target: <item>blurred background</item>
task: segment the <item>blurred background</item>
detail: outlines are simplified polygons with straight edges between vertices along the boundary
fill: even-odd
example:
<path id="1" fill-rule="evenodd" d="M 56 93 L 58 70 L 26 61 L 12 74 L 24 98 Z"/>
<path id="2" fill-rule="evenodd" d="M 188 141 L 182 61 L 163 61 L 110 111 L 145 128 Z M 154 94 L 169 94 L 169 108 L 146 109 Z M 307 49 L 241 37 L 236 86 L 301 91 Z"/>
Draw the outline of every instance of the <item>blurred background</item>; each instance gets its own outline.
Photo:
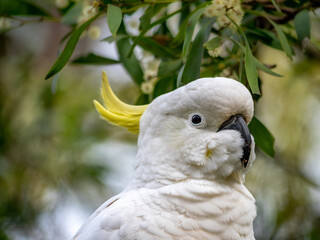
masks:
<path id="1" fill-rule="evenodd" d="M 107 71 L 113 89 L 123 101 L 134 104 L 140 92 L 120 65 L 90 66 L 70 64 L 54 79 L 44 80 L 45 75 L 57 57 L 60 39 L 70 30 L 59 22 L 39 22 L 28 24 L 0 35 L 0 213 L 0 239 L 69 239 L 92 212 L 106 200 L 123 189 L 130 179 L 131 173 L 131 166 L 137 150 L 136 144 L 137 136 L 109 124 L 100 119 L 92 103 L 93 99 L 100 99 L 101 70 Z M 257 57 L 264 62 L 277 66 L 275 71 L 285 76 L 278 78 L 261 73 L 263 97 L 256 104 L 256 115 L 268 128 L 275 138 L 276 157 L 272 159 L 257 150 L 257 159 L 246 180 L 246 185 L 257 200 L 258 215 L 254 224 L 256 239 L 320 239 L 320 60 L 320 55 L 310 58 L 297 54 L 292 62 L 284 53 L 260 44 Z M 94 52 L 104 56 L 116 59 L 117 55 L 114 45 L 98 40 L 111 35 L 103 19 L 94 23 L 98 32 L 84 34 L 76 48 L 74 55 Z M 312 26 L 312 40 L 320 43 L 320 24 L 313 17 Z M 5 25 L 3 18 L 0 27 Z"/>

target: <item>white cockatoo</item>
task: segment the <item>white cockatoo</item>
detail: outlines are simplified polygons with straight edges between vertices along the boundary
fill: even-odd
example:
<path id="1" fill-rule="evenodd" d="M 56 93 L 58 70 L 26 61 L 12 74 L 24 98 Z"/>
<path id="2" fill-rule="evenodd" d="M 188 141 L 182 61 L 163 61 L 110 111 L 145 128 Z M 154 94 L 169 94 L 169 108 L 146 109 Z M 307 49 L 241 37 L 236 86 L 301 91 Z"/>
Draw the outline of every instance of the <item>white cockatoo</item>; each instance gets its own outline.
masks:
<path id="1" fill-rule="evenodd" d="M 245 174 L 251 166 L 255 158 L 254 143 L 247 126 L 253 115 L 253 102 L 250 92 L 240 82 L 226 78 L 204 78 L 196 80 L 171 92 L 154 99 L 149 105 L 134 106 L 123 103 L 115 96 L 110 87 L 105 73 L 103 73 L 102 95 L 105 103 L 105 108 L 95 100 L 94 105 L 102 117 L 114 124 L 124 127 L 133 132 L 139 133 L 138 142 L 138 151 L 134 164 L 134 175 L 130 184 L 119 194 L 113 197 L 100 206 L 89 218 L 74 237 L 75 240 L 115 240 L 122 239 L 129 240 L 170 239 L 185 240 L 194 239 L 225 240 L 254 239 L 253 226 L 253 221 L 256 215 L 255 200 L 243 183 Z"/>

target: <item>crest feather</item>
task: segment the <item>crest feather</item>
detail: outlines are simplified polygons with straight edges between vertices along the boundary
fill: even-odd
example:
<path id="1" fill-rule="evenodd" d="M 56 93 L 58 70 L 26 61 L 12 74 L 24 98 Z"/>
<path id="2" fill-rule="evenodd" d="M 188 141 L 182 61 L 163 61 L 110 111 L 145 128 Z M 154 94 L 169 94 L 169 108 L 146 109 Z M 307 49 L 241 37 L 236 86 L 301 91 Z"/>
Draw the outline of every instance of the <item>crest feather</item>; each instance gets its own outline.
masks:
<path id="1" fill-rule="evenodd" d="M 139 133 L 139 125 L 141 117 L 148 105 L 139 105 L 141 106 L 130 105 L 123 102 L 115 95 L 111 88 L 105 72 L 103 70 L 102 75 L 102 85 L 101 92 L 104 102 L 105 107 L 101 105 L 98 101 L 94 100 L 94 104 L 96 109 L 104 119 L 113 124 L 119 126 L 127 128 L 131 132 L 135 133 Z"/>

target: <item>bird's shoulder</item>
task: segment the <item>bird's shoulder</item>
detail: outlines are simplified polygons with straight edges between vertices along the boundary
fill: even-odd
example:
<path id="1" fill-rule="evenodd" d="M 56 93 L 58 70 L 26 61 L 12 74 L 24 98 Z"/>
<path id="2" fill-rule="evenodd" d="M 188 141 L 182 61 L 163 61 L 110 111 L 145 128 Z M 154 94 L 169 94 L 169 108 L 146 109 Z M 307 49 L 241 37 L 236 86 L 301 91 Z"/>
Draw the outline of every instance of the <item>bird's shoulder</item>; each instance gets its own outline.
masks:
<path id="1" fill-rule="evenodd" d="M 96 239 L 100 239 L 101 237 L 100 236 L 102 232 L 103 234 L 103 238 L 108 237 L 108 235 L 112 236 L 112 231 L 108 233 L 107 232 L 103 233 L 103 227 L 100 223 L 107 217 L 111 225 L 112 224 L 114 223 L 117 217 L 118 216 L 107 216 L 109 211 L 113 208 L 118 205 L 119 199 L 121 199 L 121 194 L 120 194 L 111 198 L 102 204 L 86 221 L 75 235 L 72 240 Z"/>
<path id="2" fill-rule="evenodd" d="M 153 202 L 148 199 L 148 190 L 144 189 L 137 189 L 135 190 L 125 191 L 111 198 L 102 204 L 88 219 L 79 230 L 77 234 L 74 236 L 73 240 L 106 239 L 126 239 L 137 230 L 138 226 L 134 225 L 138 222 L 139 214 L 136 212 L 145 212 L 149 207 L 147 206 Z"/>

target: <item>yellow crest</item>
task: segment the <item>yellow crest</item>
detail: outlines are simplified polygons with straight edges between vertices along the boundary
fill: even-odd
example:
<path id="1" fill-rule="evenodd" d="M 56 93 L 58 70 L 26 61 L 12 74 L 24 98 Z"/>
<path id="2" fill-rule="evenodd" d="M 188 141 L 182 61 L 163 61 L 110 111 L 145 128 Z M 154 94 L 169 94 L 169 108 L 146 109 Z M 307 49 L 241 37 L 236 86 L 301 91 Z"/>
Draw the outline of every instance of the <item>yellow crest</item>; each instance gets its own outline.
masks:
<path id="1" fill-rule="evenodd" d="M 94 104 L 96 109 L 100 114 L 102 118 L 115 125 L 127 128 L 131 132 L 135 133 L 139 133 L 139 125 L 141 117 L 148 105 L 142 105 L 138 106 L 126 104 L 119 99 L 117 97 L 112 90 L 108 81 L 106 73 L 103 70 L 102 75 L 102 84 L 101 93 L 106 107 L 102 106 L 98 101 L 94 100 Z"/>

